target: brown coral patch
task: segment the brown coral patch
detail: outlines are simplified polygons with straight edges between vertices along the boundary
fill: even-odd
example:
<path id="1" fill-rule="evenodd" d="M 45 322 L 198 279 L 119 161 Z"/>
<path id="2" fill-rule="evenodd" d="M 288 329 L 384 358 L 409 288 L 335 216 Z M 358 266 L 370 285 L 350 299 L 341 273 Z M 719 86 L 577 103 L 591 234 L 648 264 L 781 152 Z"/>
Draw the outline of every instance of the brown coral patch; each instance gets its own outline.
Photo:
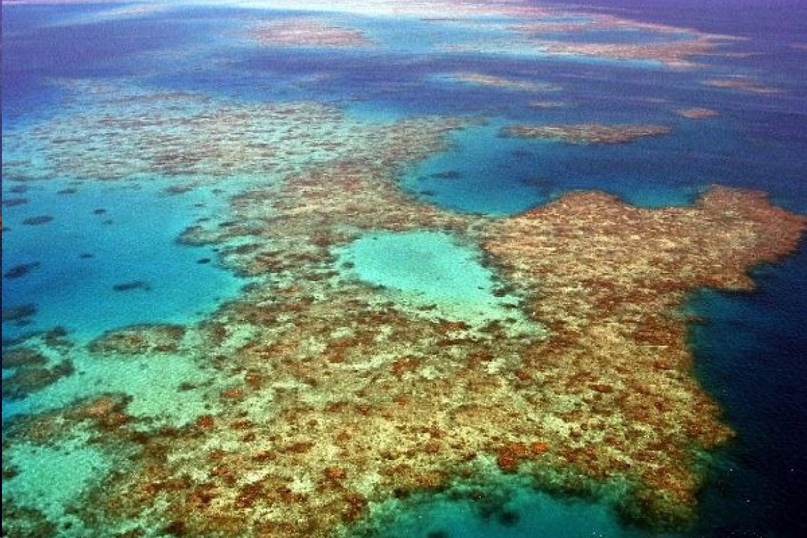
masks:
<path id="1" fill-rule="evenodd" d="M 64 414 L 67 418 L 80 420 L 87 419 L 95 421 L 99 428 L 106 430 L 114 429 L 124 425 L 130 422 L 132 418 L 124 411 L 131 398 L 123 394 L 105 394 L 76 403 Z"/>
<path id="2" fill-rule="evenodd" d="M 7 369 L 23 367 L 33 367 L 45 365 L 47 361 L 46 357 L 39 351 L 31 347 L 24 346 L 20 346 L 7 350 L 3 350 L 2 357 L 2 365 L 3 369 Z"/>
<path id="3" fill-rule="evenodd" d="M 773 95 L 782 93 L 782 90 L 773 87 L 767 86 L 753 79 L 746 77 L 736 77 L 732 78 L 710 79 L 703 82 L 704 85 L 715 88 L 741 91 L 763 95 Z"/>
<path id="4" fill-rule="evenodd" d="M 175 353 L 179 351 L 186 331 L 185 327 L 178 325 L 136 325 L 120 329 L 113 330 L 105 333 L 88 344 L 88 348 L 91 352 L 105 354 L 132 355 L 138 355 L 150 353 Z"/>
<path id="5" fill-rule="evenodd" d="M 694 30 L 659 24 L 642 22 L 605 14 L 588 14 L 585 21 L 560 21 L 549 19 L 531 21 L 511 28 L 522 35 L 537 48 L 547 53 L 622 60 L 655 61 L 674 68 L 689 68 L 696 66 L 691 58 L 704 55 L 725 54 L 720 52 L 720 46 L 736 41 L 736 37 L 702 33 Z M 582 40 L 555 41 L 543 34 L 558 32 L 585 35 L 586 31 L 642 31 L 652 35 L 652 39 L 629 43 L 589 43 Z M 684 40 L 679 38 L 682 32 L 689 34 Z"/>
<path id="6" fill-rule="evenodd" d="M 46 387 L 53 384 L 62 378 L 74 374 L 74 368 L 71 361 L 65 360 L 49 368 L 44 366 L 39 366 L 33 365 L 19 368 L 17 372 L 12 376 L 3 380 L 2 387 L 2 392 L 3 398 L 10 399 L 20 399 L 25 398 L 34 392 L 40 391 Z"/>

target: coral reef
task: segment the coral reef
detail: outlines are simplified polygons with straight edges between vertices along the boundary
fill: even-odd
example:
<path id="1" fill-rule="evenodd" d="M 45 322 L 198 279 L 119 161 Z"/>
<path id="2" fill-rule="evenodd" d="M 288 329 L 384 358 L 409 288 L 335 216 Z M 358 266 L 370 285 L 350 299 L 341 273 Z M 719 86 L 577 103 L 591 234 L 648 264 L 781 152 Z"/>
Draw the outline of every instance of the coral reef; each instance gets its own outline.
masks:
<path id="1" fill-rule="evenodd" d="M 719 422 L 717 409 L 689 375 L 691 361 L 681 309 L 687 291 L 703 286 L 744 289 L 754 286 L 745 272 L 750 265 L 772 261 L 795 248 L 805 228 L 805 220 L 769 205 L 762 194 L 714 187 L 692 208 L 645 210 L 624 205 L 613 197 L 598 193 L 571 194 L 547 206 L 495 224 L 485 246 L 510 280 L 529 287 L 533 298 L 528 308 L 554 332 L 552 337 L 524 352 L 520 369 L 526 379 L 540 380 L 543 392 L 559 395 L 551 426 L 572 436 L 573 444 L 565 443 L 567 462 L 603 478 L 617 471 L 639 478 L 638 503 L 661 519 L 694 507 L 698 481 L 692 470 L 695 447 L 710 448 L 730 434 Z"/>
<path id="2" fill-rule="evenodd" d="M 117 522 L 140 520 L 137 532 L 217 536 L 325 536 L 340 532 L 367 515 L 371 503 L 417 491 L 439 490 L 457 479 L 481 479 L 492 465 L 504 472 L 528 475 L 545 487 L 563 491 L 594 491 L 603 484 L 621 484 L 619 502 L 625 516 L 659 527 L 678 528 L 690 519 L 700 481 L 694 465 L 705 451 L 730 437 L 716 406 L 693 380 L 681 305 L 688 291 L 704 285 L 743 289 L 753 286 L 745 271 L 752 264 L 775 260 L 794 248 L 805 226 L 804 219 L 771 206 L 762 194 L 714 187 L 693 208 L 638 209 L 602 193 L 575 193 L 515 217 L 497 220 L 447 213 L 405 196 L 395 185 L 395 170 L 442 147 L 444 134 L 464 122 L 412 119 L 381 129 L 367 151 L 288 178 L 284 183 L 232 198 L 233 224 L 205 231 L 197 239 L 221 244 L 224 263 L 264 278 L 197 327 L 141 326 L 108 333 L 88 346 L 93 353 L 140 356 L 201 348 L 198 360 L 213 372 L 208 390 L 219 395 L 211 408 L 182 428 L 145 429 L 127 411 L 129 399 L 102 395 L 53 413 L 53 420 L 15 423 L 9 436 L 20 440 L 89 420 L 103 431 L 103 442 L 133 452 L 125 473 L 111 473 L 89 490 L 80 515 L 86 525 L 113 529 Z M 481 245 L 501 279 L 525 300 L 524 314 L 548 328 L 509 338 L 505 319 L 479 327 L 423 315 L 393 301 L 387 291 L 342 277 L 332 252 L 364 231 L 431 229 L 453 233 Z M 12 525 L 33 525 L 37 519 L 15 513 Z"/>
<path id="3" fill-rule="evenodd" d="M 341 156 L 364 152 L 377 128 L 347 117 L 337 109 L 314 102 L 296 102 L 252 104 L 212 99 L 206 96 L 183 93 L 152 93 L 109 83 L 89 83 L 85 81 L 60 81 L 68 97 L 58 121 L 40 124 L 30 132 L 4 131 L 4 149 L 42 154 L 46 164 L 34 171 L 25 161 L 3 161 L 3 175 L 33 179 L 57 176 L 79 177 L 91 180 L 110 180 L 141 177 L 145 174 L 157 174 L 177 177 L 181 183 L 175 189 L 188 185 L 187 177 L 202 177 L 208 182 L 227 177 L 260 176 L 264 181 L 277 180 Z M 52 220 L 43 216 L 26 220 L 25 224 L 43 224 Z"/>
<path id="4" fill-rule="evenodd" d="M 691 58 L 699 56 L 721 54 L 720 49 L 722 45 L 736 41 L 736 37 L 699 32 L 695 30 L 666 25 L 641 22 L 610 15 L 588 13 L 584 16 L 562 21 L 551 18 L 536 21 L 532 20 L 512 27 L 512 30 L 525 36 L 529 44 L 548 54 L 570 55 L 617 60 L 650 61 L 659 63 L 672 68 L 692 68 L 696 65 Z M 560 41 L 553 39 L 553 34 L 558 33 L 584 35 L 591 32 L 628 32 L 636 34 L 640 32 L 645 35 L 629 43 L 611 42 Z"/>
<path id="5" fill-rule="evenodd" d="M 693 108 L 684 108 L 676 110 L 676 113 L 681 116 L 690 119 L 703 119 L 716 117 L 720 115 L 718 111 L 707 108 L 695 107 Z"/>
<path id="6" fill-rule="evenodd" d="M 612 125 L 592 123 L 586 124 L 544 125 L 513 125 L 502 128 L 500 136 L 509 137 L 532 138 L 556 140 L 571 144 L 618 144 L 631 142 L 639 138 L 665 135 L 671 132 L 671 128 L 660 125 Z"/>
<path id="7" fill-rule="evenodd" d="M 144 355 L 158 353 L 174 353 L 179 350 L 186 332 L 185 326 L 177 325 L 137 325 L 107 332 L 88 344 L 87 348 L 92 352 L 117 355 Z"/>
<path id="8" fill-rule="evenodd" d="M 550 84 L 535 82 L 531 80 L 519 80 L 472 72 L 456 72 L 444 77 L 448 80 L 469 84 L 513 90 L 529 92 L 539 92 L 554 91 L 558 88 Z"/>
<path id="9" fill-rule="evenodd" d="M 759 81 L 746 77 L 737 76 L 732 78 L 717 78 L 709 79 L 703 82 L 704 85 L 716 88 L 743 91 L 763 95 L 773 95 L 781 93 L 781 90 L 761 83 Z"/>
<path id="10" fill-rule="evenodd" d="M 772 206 L 762 193 L 713 186 L 691 207 L 639 209 L 600 192 L 576 192 L 515 216 L 497 219 L 446 211 L 410 196 L 397 185 L 404 170 L 447 147 L 449 134 L 479 121 L 467 118 L 411 117 L 387 123 L 362 121 L 335 108 L 313 102 L 245 103 L 186 93 L 126 89 L 118 85 L 61 80 L 65 101 L 60 113 L 28 130 L 4 132 L 4 145 L 41 155 L 41 169 L 13 159 L 3 163 L 3 176 L 27 180 L 61 175 L 99 181 L 166 176 L 165 196 L 220 182 L 241 180 L 224 219 L 201 218 L 181 235 L 183 243 L 216 246 L 219 264 L 253 278 L 242 294 L 196 325 L 140 325 L 115 329 L 79 346 L 58 330 L 3 350 L 4 397 L 26 405 L 61 379 L 82 386 L 66 407 L 13 417 L 4 427 L 4 457 L 4 535 L 58 534 L 61 523 L 20 494 L 27 453 L 67 468 L 89 461 L 64 504 L 90 535 L 315 537 L 344 534 L 369 514 L 372 504 L 501 475 L 516 476 L 549 490 L 593 494 L 607 488 L 627 519 L 658 528 L 682 528 L 692 519 L 702 478 L 697 470 L 706 452 L 732 437 L 715 404 L 693 378 L 683 301 L 700 286 L 750 290 L 749 266 L 778 259 L 794 249 L 805 230 L 805 219 Z M 478 250 L 496 285 L 493 295 L 518 297 L 504 317 L 471 322 L 447 316 L 437 305 L 403 301 L 391 290 L 351 277 L 339 249 L 374 233 L 437 231 Z M 693 55 L 714 53 L 723 37 L 697 34 L 678 40 L 680 30 L 596 15 L 586 22 L 558 21 L 512 27 L 534 51 L 659 62 L 687 67 Z M 249 37 L 266 46 L 365 47 L 374 44 L 363 33 L 319 19 L 295 18 L 258 26 Z M 617 144 L 670 133 L 668 126 L 586 124 L 505 126 L 500 135 L 557 140 L 574 144 Z M 402 14 L 449 16 L 432 22 L 466 24 L 463 16 L 492 13 L 515 17 L 546 13 L 517 3 L 487 5 L 469 1 L 394 4 Z M 660 39 L 639 45 L 547 41 L 542 32 L 641 29 Z M 523 91 L 546 91 L 545 85 L 472 72 L 450 74 L 451 81 Z M 33 304 L 3 309 L 3 322 L 26 323 L 37 311 Z M 391 2 L 335 2 L 363 12 L 390 8 Z M 489 501 L 486 509 L 506 524 L 517 516 Z M 149 290 L 148 282 L 135 280 L 113 286 L 116 291 Z M 756 91 L 744 78 L 710 85 Z M 686 118 L 712 117 L 712 110 L 680 109 Z M 11 266 L 5 277 L 23 276 L 34 264 Z M 531 101 L 534 108 L 563 106 L 556 101 Z M 435 173 L 446 181 L 460 179 L 455 170 Z M 45 224 L 51 216 L 26 218 L 24 224 Z M 67 438 L 73 451 L 58 452 Z M 114 467 L 104 458 L 118 454 Z M 133 378 L 112 379 L 118 371 Z"/>
<path id="11" fill-rule="evenodd" d="M 367 47 L 374 43 L 360 30 L 338 26 L 322 21 L 305 18 L 291 18 L 269 23 L 258 27 L 250 32 L 251 37 L 261 45 L 335 48 L 356 47 Z"/>

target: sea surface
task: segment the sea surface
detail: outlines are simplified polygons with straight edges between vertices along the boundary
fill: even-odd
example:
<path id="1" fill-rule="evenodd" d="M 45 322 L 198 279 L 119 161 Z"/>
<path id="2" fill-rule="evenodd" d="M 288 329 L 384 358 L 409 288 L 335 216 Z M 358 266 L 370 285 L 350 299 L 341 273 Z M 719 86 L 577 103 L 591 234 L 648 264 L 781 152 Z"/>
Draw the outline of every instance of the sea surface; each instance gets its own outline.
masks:
<path id="1" fill-rule="evenodd" d="M 406 25 L 420 24 L 415 20 L 339 13 L 338 20 L 356 25 L 387 46 L 380 50 L 288 48 L 278 50 L 249 47 L 242 29 L 257 18 L 292 19 L 301 12 L 214 5 L 146 10 L 150 4 L 62 4 L 3 5 L 2 105 L 3 139 L 3 352 L 59 326 L 75 341 L 84 345 L 107 331 L 136 324 L 197 324 L 255 281 L 222 261 L 218 247 L 179 240 L 184 230 L 200 222 L 227 224 L 229 199 L 268 180 L 250 173 L 230 180 L 142 171 L 121 180 L 92 178 L 51 165 L 32 131 L 60 122 L 76 87 L 131 86 L 139 91 L 186 92 L 222 102 L 248 104 L 314 101 L 336 107 L 355 120 L 380 123 L 421 114 L 485 117 L 485 121 L 450 135 L 449 147 L 402 170 L 397 185 L 415 199 L 458 212 L 503 218 L 552 201 L 574 190 L 600 190 L 647 209 L 690 205 L 712 184 L 765 191 L 773 204 L 807 215 L 807 4 L 794 0 L 694 1 L 593 0 L 586 3 L 555 1 L 570 17 L 592 12 L 741 38 L 729 46 L 735 57 L 702 56 L 698 70 L 676 69 L 653 63 L 528 54 L 503 47 L 500 26 L 448 27 L 419 39 L 407 39 Z M 796 538 L 807 533 L 807 245 L 803 240 L 797 251 L 778 263 L 753 268 L 754 290 L 734 293 L 709 289 L 693 292 L 686 308 L 699 321 L 688 326 L 696 377 L 720 406 L 737 437 L 718 451 L 701 493 L 695 527 L 672 536 Z M 487 511 L 462 495 L 423 493 L 375 507 L 372 518 L 377 536 L 423 538 L 608 537 L 661 536 L 666 534 L 624 524 L 604 500 L 552 495 L 523 480 L 490 484 L 495 507 Z M 491 295 L 493 279 L 474 253 L 440 232 L 364 236 L 339 254 L 359 279 L 420 296 L 424 304 L 442 301 L 503 317 L 509 298 Z M 126 390 L 154 403 L 137 411 L 159 422 L 182 424 L 206 408 L 195 392 L 174 406 L 165 379 L 204 378 L 195 365 L 142 363 L 136 368 L 89 362 L 75 366 L 107 391 Z M 500 137 L 501 127 L 511 123 L 637 123 L 670 125 L 674 134 L 622 145 L 592 146 Z M 15 477 L 10 491 L 34 504 L 44 481 L 72 466 L 77 474 L 58 479 L 68 485 L 46 501 L 56 506 L 91 482 L 107 465 L 89 446 L 28 454 L 42 472 Z M 3 397 L 4 445 L 7 419 L 56 409 L 92 392 L 87 383 L 66 380 L 21 399 Z M 464 82 L 451 74 L 470 72 L 540 85 L 533 91 Z M 768 93 L 709 87 L 704 79 L 747 77 L 776 92 Z M 613 30 L 585 36 L 591 42 L 627 43 L 643 37 Z M 497 45 L 477 54 L 448 46 L 465 42 L 470 32 Z M 692 121 L 675 110 L 696 107 L 719 110 L 717 117 Z M 456 284 L 444 266 L 465 263 L 470 268 L 464 281 Z M 409 265 L 416 256 L 432 260 L 431 270 L 416 275 Z M 50 504 L 43 511 L 61 517 Z M 3 380 L 15 374 L 4 366 Z"/>

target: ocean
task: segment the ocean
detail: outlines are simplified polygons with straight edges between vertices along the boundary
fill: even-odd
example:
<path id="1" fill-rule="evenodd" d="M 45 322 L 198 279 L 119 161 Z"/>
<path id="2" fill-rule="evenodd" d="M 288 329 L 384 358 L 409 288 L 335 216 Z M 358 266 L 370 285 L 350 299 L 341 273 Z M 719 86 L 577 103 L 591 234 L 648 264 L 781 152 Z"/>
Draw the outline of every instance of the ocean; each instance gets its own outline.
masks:
<path id="1" fill-rule="evenodd" d="M 807 493 L 807 247 L 803 238 L 791 254 L 750 268 L 754 289 L 727 290 L 697 285 L 682 306 L 691 366 L 685 369 L 719 407 L 719 417 L 735 434 L 704 453 L 693 515 L 681 526 L 633 516 L 625 507 L 632 478 L 580 470 L 582 488 L 552 477 L 559 462 L 536 469 L 539 479 L 492 463 L 474 475 L 446 449 L 446 468 L 464 470 L 425 487 L 413 487 L 399 455 L 395 474 L 384 474 L 396 443 L 368 457 L 300 445 L 307 428 L 318 443 L 337 431 L 368 432 L 358 423 L 316 415 L 340 405 L 380 405 L 388 374 L 372 373 L 400 355 L 427 364 L 432 332 L 440 324 L 458 346 L 490 345 L 480 323 L 513 323 L 499 360 L 484 367 L 505 379 L 518 354 L 553 331 L 541 317 L 525 322 L 533 289 L 508 280 L 486 227 L 562 201 L 571 193 L 601 191 L 628 205 L 649 210 L 689 209 L 714 185 L 765 192 L 771 204 L 807 216 L 807 6 L 795 0 L 689 1 L 598 0 L 524 4 L 552 8 L 547 28 L 514 31 L 537 16 L 519 12 L 429 8 L 415 14 L 285 5 L 275 8 L 229 5 L 6 3 L 3 8 L 3 524 L 7 536 L 315 536 L 330 521 L 347 536 L 422 537 L 795 537 L 807 534 L 803 501 Z M 611 144 L 583 139 L 503 135 L 511 125 L 661 125 L 670 131 Z M 707 35 L 719 45 L 673 57 L 564 49 L 562 44 L 670 46 Z M 427 442 L 386 410 L 377 433 L 350 445 L 355 454 L 400 435 L 400 447 Z M 380 328 L 340 360 L 330 356 L 333 342 L 359 337 L 374 319 Z M 209 517 L 218 502 L 249 511 L 250 527 Z M 221 500 L 196 505 L 168 485 L 221 492 Z M 239 477 L 196 470 L 192 460 L 206 456 L 202 467 L 228 461 Z M 459 129 L 440 119 L 393 131 L 411 118 L 463 118 Z M 422 368 L 424 380 L 452 379 L 436 365 Z M 395 205 L 394 217 L 374 216 L 376 200 Z M 444 387 L 424 409 L 437 409 L 452 390 Z M 318 194 L 322 174 L 336 185 L 330 196 Z M 288 460 L 280 453 L 284 438 L 299 441 Z M 437 414 L 411 423 L 452 425 Z M 376 185 L 355 169 L 394 179 Z M 329 482 L 306 476 L 325 465 Z M 243 499 L 253 482 L 264 494 Z M 133 500 L 116 505 L 108 497 L 126 494 Z M 334 493 L 339 501 L 312 501 Z M 338 183 L 355 172 L 357 183 Z"/>

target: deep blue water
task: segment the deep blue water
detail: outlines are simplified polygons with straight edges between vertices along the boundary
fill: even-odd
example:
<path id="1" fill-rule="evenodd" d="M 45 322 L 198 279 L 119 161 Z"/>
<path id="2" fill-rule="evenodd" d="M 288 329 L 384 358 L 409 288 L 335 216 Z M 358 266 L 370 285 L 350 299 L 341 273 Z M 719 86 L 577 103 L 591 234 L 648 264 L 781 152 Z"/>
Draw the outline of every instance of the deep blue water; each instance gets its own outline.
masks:
<path id="1" fill-rule="evenodd" d="M 704 527 L 715 535 L 731 531 L 746 536 L 803 536 L 807 531 L 803 507 L 807 482 L 807 410 L 807 390 L 805 382 L 807 378 L 807 334 L 804 330 L 807 311 L 807 253 L 803 247 L 797 255 L 774 267 L 766 266 L 755 271 L 754 275 L 759 284 L 758 290 L 743 295 L 705 291 L 693 297 L 692 308 L 707 320 L 705 324 L 692 327 L 692 334 L 697 360 L 696 366 L 700 379 L 725 410 L 727 419 L 739 432 L 738 440 L 724 451 L 721 463 L 712 475 L 710 484 L 703 496 Z"/>
<path id="2" fill-rule="evenodd" d="M 470 55 L 459 53 L 425 54 L 428 44 L 399 38 L 391 49 L 372 53 L 246 52 L 224 36 L 211 44 L 205 29 L 236 29 L 241 20 L 256 16 L 253 11 L 206 9 L 146 16 L 147 40 L 142 19 L 39 28 L 71 16 L 92 15 L 96 6 L 43 6 L 3 9 L 3 129 L 51 114 L 61 96 L 54 78 L 131 78 L 160 88 L 188 90 L 253 101 L 310 98 L 336 103 L 360 114 L 482 114 L 490 117 L 488 124 L 456 135 L 452 149 L 409 170 L 401 183 L 416 196 L 462 211 L 509 215 L 578 188 L 610 191 L 630 202 L 651 207 L 688 204 L 712 182 L 769 191 L 774 203 L 807 214 L 807 50 L 790 46 L 807 43 L 807 4 L 797 0 L 741 0 L 646 2 L 637 0 L 594 0 L 585 6 L 649 21 L 747 37 L 731 49 L 759 53 L 745 58 L 704 58 L 705 71 L 686 73 L 600 62 Z M 694 295 L 689 307 L 707 321 L 691 327 L 697 375 L 725 410 L 727 420 L 738 431 L 737 441 L 724 449 L 702 496 L 701 521 L 693 536 L 765 536 L 787 538 L 807 535 L 803 502 L 807 493 L 807 250 L 806 245 L 782 263 L 754 270 L 759 289 L 738 295 L 705 290 Z M 114 283 L 162 278 L 148 293 L 176 290 L 157 313 L 142 304 L 144 289 L 120 297 L 121 308 L 94 326 L 88 296 L 71 301 L 78 310 L 65 325 L 86 335 L 129 322 L 186 320 L 217 305 L 223 288 L 234 294 L 239 283 L 220 269 L 195 262 L 215 253 L 174 246 L 171 239 L 195 218 L 190 201 L 177 213 L 157 192 L 137 192 L 138 204 L 152 204 L 162 232 L 129 259 L 116 257 L 109 240 L 87 240 L 86 230 L 105 230 L 90 213 L 99 195 L 108 211 L 131 205 L 112 194 L 82 187 L 73 206 L 77 231 L 59 229 L 67 238 L 54 250 L 48 227 L 27 230 L 29 242 L 6 235 L 3 244 L 3 271 L 19 263 L 40 262 L 28 281 L 3 281 L 3 301 L 37 302 L 41 313 L 33 328 L 57 324 L 59 293 L 45 287 L 61 278 L 60 293 L 81 293 L 81 279 L 92 279 L 106 294 Z M 551 536 L 592 534 L 588 518 L 605 518 L 598 531 L 610 536 L 642 535 L 640 530 L 619 528 L 597 505 L 560 500 L 519 488 L 510 508 L 520 517 L 506 525 L 477 519 L 465 502 L 439 498 L 414 506 L 388 535 L 426 536 L 439 530 L 451 536 L 530 536 L 544 509 Z M 499 138 L 498 127 L 513 122 L 571 123 L 578 121 L 662 123 L 673 127 L 673 134 L 625 146 L 592 148 Z M 553 84 L 557 91 L 527 92 L 459 84 L 439 75 L 467 71 Z M 771 97 L 706 88 L 701 80 L 740 73 L 786 91 Z M 180 285 L 187 276 L 155 267 L 139 274 L 131 269 L 139 260 L 156 257 L 195 271 L 210 287 L 192 292 Z M 27 194 L 37 211 L 55 211 L 63 198 L 52 184 Z M 696 122 L 677 117 L 675 109 L 696 106 L 718 109 L 721 117 Z M 4 208 L 4 224 L 16 234 L 32 205 Z M 390 22 L 368 20 L 363 22 L 380 36 L 396 33 Z M 558 108 L 535 108 L 533 101 L 559 101 Z M 2 336 L 18 336 L 24 327 L 4 327 Z M 149 52 L 179 62 L 153 62 Z M 434 175 L 452 171 L 451 181 Z M 12 196 L 4 183 L 4 199 Z"/>

